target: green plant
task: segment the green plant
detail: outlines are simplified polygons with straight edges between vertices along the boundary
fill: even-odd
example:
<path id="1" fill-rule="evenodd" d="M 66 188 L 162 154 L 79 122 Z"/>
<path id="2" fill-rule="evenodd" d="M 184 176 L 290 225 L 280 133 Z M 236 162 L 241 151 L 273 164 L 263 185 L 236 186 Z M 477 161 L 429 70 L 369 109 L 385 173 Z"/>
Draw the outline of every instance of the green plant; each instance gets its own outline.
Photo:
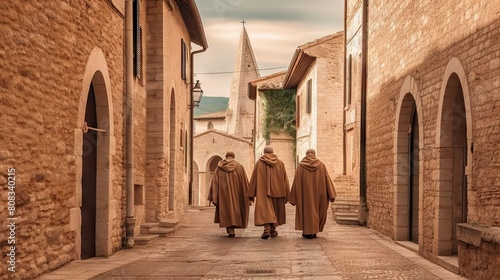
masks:
<path id="1" fill-rule="evenodd" d="M 295 116 L 295 101 L 296 91 L 293 89 L 276 89 L 272 90 L 261 91 L 265 103 L 264 115 L 263 122 L 263 135 L 266 140 L 270 140 L 270 132 L 279 132 L 283 131 L 295 139 L 296 135 Z"/>

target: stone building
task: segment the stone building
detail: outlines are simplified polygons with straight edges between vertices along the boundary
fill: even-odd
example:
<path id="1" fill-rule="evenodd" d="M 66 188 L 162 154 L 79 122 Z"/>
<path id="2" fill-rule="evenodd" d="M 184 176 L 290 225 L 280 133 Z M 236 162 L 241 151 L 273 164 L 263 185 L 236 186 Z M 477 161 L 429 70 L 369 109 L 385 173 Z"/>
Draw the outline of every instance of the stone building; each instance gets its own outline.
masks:
<path id="1" fill-rule="evenodd" d="M 254 140 L 254 157 L 256 160 L 262 157 L 265 146 L 269 145 L 273 147 L 274 152 L 285 165 L 287 174 L 290 184 L 292 184 L 294 177 L 296 167 L 294 154 L 295 144 L 295 117 L 294 113 L 288 125 L 292 127 L 293 133 L 287 133 L 285 128 L 282 124 L 289 120 L 279 121 L 280 128 L 270 127 L 269 121 L 277 121 L 267 119 L 266 115 L 267 109 L 284 113 L 280 115 L 287 115 L 282 111 L 288 108 L 281 107 L 288 102 L 292 107 L 295 107 L 295 91 L 291 90 L 284 90 L 282 87 L 282 81 L 287 71 L 282 71 L 251 81 L 249 89 L 249 98 L 255 101 Z M 269 102 L 268 98 L 280 98 L 287 97 L 289 99 L 275 100 L 280 104 L 279 107 L 268 108 L 267 106 L 272 106 Z M 291 114 L 295 112 L 290 110 L 287 114 Z M 280 95 L 285 93 L 285 96 Z"/>
<path id="2" fill-rule="evenodd" d="M 295 52 L 283 81 L 283 88 L 296 88 L 296 125 L 297 131 L 296 140 L 297 149 L 296 154 L 298 162 L 304 157 L 307 149 L 311 148 L 315 149 L 318 157 L 322 159 L 332 177 L 342 175 L 343 170 L 342 165 L 343 154 L 342 149 L 342 120 L 343 104 L 342 100 L 343 92 L 343 69 L 342 65 L 343 51 L 343 32 L 338 32 L 299 46 Z"/>
<path id="3" fill-rule="evenodd" d="M 336 210 L 336 217 L 349 220 L 354 216 L 357 224 L 357 213 L 359 197 L 357 185 L 351 172 L 347 172 L 345 164 L 346 150 L 344 142 L 344 128 L 343 75 L 343 49 L 344 39 L 343 32 L 338 32 L 302 45 L 297 48 L 292 58 L 288 69 L 283 79 L 283 88 L 296 89 L 296 162 L 300 161 L 305 155 L 307 149 L 312 148 L 316 150 L 318 156 L 325 164 L 334 183 L 338 196 L 336 205 L 342 204 L 343 208 L 351 209 L 343 214 Z"/>
<path id="4" fill-rule="evenodd" d="M 16 218 L 14 228 L 0 228 L 0 248 L 2 255 L 0 266 L 0 279 L 29 279 L 76 259 L 110 255 L 123 247 L 131 247 L 139 234 L 141 224 L 165 218 L 176 218 L 182 215 L 188 200 L 189 163 L 185 158 L 191 148 L 188 143 L 192 77 L 192 62 L 197 44 L 201 52 L 207 45 L 202 23 L 194 0 L 144 1 L 100 1 L 77 0 L 73 1 L 26 2 L 16 1 L 0 3 L 0 15 L 3 19 L 0 29 L 4 35 L 0 43 L 1 69 L 0 119 L 3 124 L 0 128 L 0 183 L 1 188 L 0 219 Z M 8 208 L 8 200 L 15 200 L 15 212 Z M 8 236 L 14 237 L 16 246 L 12 249 Z"/>
<path id="5" fill-rule="evenodd" d="M 408 246 L 430 260 L 472 279 L 496 279 L 500 273 L 500 182 L 498 173 L 500 133 L 500 116 L 497 112 L 500 105 L 499 85 L 500 69 L 500 8 L 495 1 L 479 0 L 463 0 L 451 2 L 407 1 L 395 5 L 374 1 L 346 0 L 346 99 L 350 100 L 352 109 L 347 108 L 346 125 L 353 124 L 352 142 L 361 144 L 359 150 L 353 150 L 353 162 L 359 162 L 361 194 L 366 197 L 368 226 Z"/>
<path id="6" fill-rule="evenodd" d="M 194 170 L 193 183 L 193 191 L 194 205 L 207 205 L 207 193 L 212 177 L 213 172 L 217 166 L 218 162 L 224 158 L 227 151 L 231 150 L 235 152 L 237 161 L 244 166 L 247 176 L 250 176 L 254 165 L 253 149 L 252 134 L 253 136 L 254 103 L 247 95 L 249 82 L 259 77 L 259 74 L 257 65 L 246 29 L 243 27 L 240 37 L 228 105 L 225 115 L 225 128 L 221 130 L 217 129 L 213 120 L 214 128 L 203 132 L 199 131 L 194 136 L 194 159 L 193 166 Z M 200 118 L 196 122 L 203 122 Z"/>
<path id="7" fill-rule="evenodd" d="M 206 96 L 202 99 L 203 101 L 199 105 L 199 107 L 195 108 L 194 115 L 194 134 L 201 133 L 213 129 L 221 131 L 225 131 L 226 127 L 226 114 L 229 98 L 225 97 L 220 97 Z"/>

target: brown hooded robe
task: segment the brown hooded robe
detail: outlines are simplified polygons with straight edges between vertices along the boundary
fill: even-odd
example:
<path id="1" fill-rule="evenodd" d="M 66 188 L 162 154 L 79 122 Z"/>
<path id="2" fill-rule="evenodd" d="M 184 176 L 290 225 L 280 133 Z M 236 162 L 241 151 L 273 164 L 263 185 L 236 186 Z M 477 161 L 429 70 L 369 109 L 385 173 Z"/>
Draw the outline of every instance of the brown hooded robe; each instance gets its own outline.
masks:
<path id="1" fill-rule="evenodd" d="M 332 182 L 328 173 L 325 165 L 310 152 L 301 161 L 296 171 L 289 198 L 291 204 L 296 205 L 295 230 L 302 230 L 304 234 L 315 234 L 318 232 L 322 232 L 326 221 L 330 199 L 336 197 L 336 193 Z"/>
<path id="2" fill-rule="evenodd" d="M 286 216 L 285 205 L 288 201 L 289 189 L 289 183 L 284 163 L 273 153 L 266 153 L 256 162 L 250 181 L 248 196 L 256 198 L 254 215 L 255 225 L 260 226 L 267 224 L 276 224 L 280 225 L 286 223 Z"/>
<path id="3" fill-rule="evenodd" d="M 243 166 L 233 159 L 227 159 L 219 161 L 218 166 L 214 172 L 212 179 L 208 196 L 208 200 L 214 203 L 216 207 L 214 223 L 219 223 L 220 228 L 225 227 L 246 228 L 248 224 L 249 210 L 249 203 L 247 199 L 248 180 Z"/>

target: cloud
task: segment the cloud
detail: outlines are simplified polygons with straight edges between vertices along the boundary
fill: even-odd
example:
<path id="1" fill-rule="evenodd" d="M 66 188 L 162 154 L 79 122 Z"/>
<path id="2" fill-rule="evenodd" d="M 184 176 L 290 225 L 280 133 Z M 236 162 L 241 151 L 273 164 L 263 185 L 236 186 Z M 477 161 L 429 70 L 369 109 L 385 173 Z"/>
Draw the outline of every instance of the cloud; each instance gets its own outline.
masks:
<path id="1" fill-rule="evenodd" d="M 343 17 L 343 1 L 321 0 L 306 1 L 300 0 L 275 0 L 271 1 L 257 0 L 213 0 L 209 1 L 203 0 L 196 1 L 202 17 L 213 18 L 229 21 L 236 19 L 240 20 L 250 18 L 258 20 L 273 21 L 288 21 L 292 20 L 299 21 L 314 21 L 319 22 L 328 20 L 339 16 Z"/>
<path id="2" fill-rule="evenodd" d="M 249 36 L 256 60 L 259 68 L 279 68 L 277 69 L 260 71 L 261 76 L 285 70 L 289 63 L 296 48 L 300 45 L 339 31 L 343 30 L 343 0 L 317 0 L 313 1 L 285 0 L 264 1 L 260 0 L 196 0 L 200 14 L 202 18 L 209 47 L 206 52 L 199 54 L 195 56 L 195 68 L 196 78 L 201 81 L 205 94 L 211 96 L 229 96 L 233 74 L 228 72 L 233 72 L 242 26 L 242 19 L 246 20 L 245 27 Z"/>

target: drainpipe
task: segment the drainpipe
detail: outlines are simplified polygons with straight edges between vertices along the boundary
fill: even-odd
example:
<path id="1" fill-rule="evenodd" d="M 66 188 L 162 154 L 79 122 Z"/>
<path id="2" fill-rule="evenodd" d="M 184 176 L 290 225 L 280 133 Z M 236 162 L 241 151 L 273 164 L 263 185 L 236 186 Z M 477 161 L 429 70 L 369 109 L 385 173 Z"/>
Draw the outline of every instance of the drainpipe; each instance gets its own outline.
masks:
<path id="1" fill-rule="evenodd" d="M 136 220 L 134 216 L 134 166 L 133 143 L 133 88 L 134 84 L 133 61 L 133 0 L 126 0 L 126 8 L 125 12 L 126 16 L 125 21 L 125 42 L 126 48 L 125 59 L 126 67 L 125 71 L 126 89 L 126 221 L 125 219 L 126 229 L 125 248 L 132 248 L 134 245 L 134 229 Z"/>
<path id="2" fill-rule="evenodd" d="M 347 170 L 346 163 L 346 108 L 347 104 L 346 99 L 346 68 L 347 46 L 347 34 L 348 36 L 347 27 L 347 0 L 345 0 L 344 3 L 344 51 L 343 60 L 344 58 L 343 66 L 344 64 L 343 71 L 343 94 L 344 92 L 343 99 L 343 153 L 343 167 L 342 174 L 346 176 L 346 168 Z"/>
<path id="3" fill-rule="evenodd" d="M 194 55 L 203 52 L 207 50 L 206 44 L 203 49 L 191 52 L 190 57 L 190 106 L 189 104 L 190 112 L 190 165 L 189 188 L 188 186 L 189 199 L 188 204 L 191 205 L 193 204 L 193 188 L 194 166 L 194 158 L 193 154 L 194 146 L 193 148 L 194 132 L 194 117 L 193 96 L 193 92 L 192 90 L 194 86 L 193 80 L 194 78 Z"/>
<path id="4" fill-rule="evenodd" d="M 361 83 L 360 126 L 360 179 L 359 177 L 360 185 L 360 203 L 361 207 L 359 224 L 365 225 L 366 223 L 367 206 L 366 199 L 366 150 L 366 114 L 367 84 L 367 50 L 368 52 L 367 43 L 367 30 L 368 0 L 363 0 L 362 9 L 362 54 L 361 61 L 362 59 Z"/>

